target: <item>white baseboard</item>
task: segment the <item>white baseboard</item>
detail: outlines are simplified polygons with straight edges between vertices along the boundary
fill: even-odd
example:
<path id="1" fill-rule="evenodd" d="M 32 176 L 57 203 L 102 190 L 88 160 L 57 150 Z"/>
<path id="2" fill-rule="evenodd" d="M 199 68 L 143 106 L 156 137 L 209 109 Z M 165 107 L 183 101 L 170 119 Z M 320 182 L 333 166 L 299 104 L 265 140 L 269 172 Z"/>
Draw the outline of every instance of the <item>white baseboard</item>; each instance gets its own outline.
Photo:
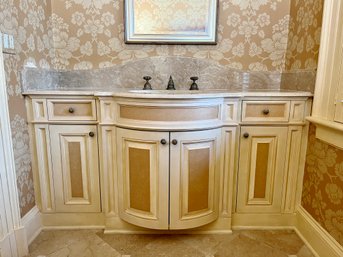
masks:
<path id="1" fill-rule="evenodd" d="M 39 210 L 37 206 L 36 206 L 30 210 L 22 219 L 22 225 L 24 226 L 26 234 L 26 236 L 28 244 L 31 244 L 33 240 L 37 237 L 42 230 L 42 226 L 41 215 Z"/>
<path id="2" fill-rule="evenodd" d="M 295 229 L 297 233 L 311 250 L 314 252 L 317 257 L 343 257 L 343 248 L 321 225 L 300 205 L 297 210 L 297 219 Z"/>

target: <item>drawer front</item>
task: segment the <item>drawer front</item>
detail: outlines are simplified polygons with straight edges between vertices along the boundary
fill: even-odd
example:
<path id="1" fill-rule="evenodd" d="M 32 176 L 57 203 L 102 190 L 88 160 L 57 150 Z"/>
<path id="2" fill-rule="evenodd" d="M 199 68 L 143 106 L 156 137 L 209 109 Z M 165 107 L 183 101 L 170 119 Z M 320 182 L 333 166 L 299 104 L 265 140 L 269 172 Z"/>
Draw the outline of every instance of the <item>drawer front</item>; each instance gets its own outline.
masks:
<path id="1" fill-rule="evenodd" d="M 91 99 L 77 100 L 70 100 L 52 99 L 47 101 L 48 105 L 48 110 L 49 120 L 58 121 L 77 121 L 75 120 L 84 121 L 94 121 L 97 119 L 96 114 L 96 105 L 95 100 Z"/>
<path id="2" fill-rule="evenodd" d="M 242 121 L 245 122 L 289 122 L 289 117 L 290 101 L 243 101 Z"/>

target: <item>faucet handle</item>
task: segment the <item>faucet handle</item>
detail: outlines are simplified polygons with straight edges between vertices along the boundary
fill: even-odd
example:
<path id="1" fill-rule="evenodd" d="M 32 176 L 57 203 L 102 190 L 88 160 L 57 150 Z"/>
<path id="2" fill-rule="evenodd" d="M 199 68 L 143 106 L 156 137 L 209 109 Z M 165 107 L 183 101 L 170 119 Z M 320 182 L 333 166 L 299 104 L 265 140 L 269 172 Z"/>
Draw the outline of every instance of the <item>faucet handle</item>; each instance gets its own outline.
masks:
<path id="1" fill-rule="evenodd" d="M 194 77 L 190 77 L 190 78 L 193 82 L 191 85 L 190 90 L 199 90 L 198 86 L 196 82 L 199 78 L 195 76 Z"/>
<path id="2" fill-rule="evenodd" d="M 143 79 L 147 81 L 146 82 L 144 85 L 143 90 L 152 90 L 152 87 L 149 81 L 150 80 L 153 78 L 150 76 L 144 76 Z"/>

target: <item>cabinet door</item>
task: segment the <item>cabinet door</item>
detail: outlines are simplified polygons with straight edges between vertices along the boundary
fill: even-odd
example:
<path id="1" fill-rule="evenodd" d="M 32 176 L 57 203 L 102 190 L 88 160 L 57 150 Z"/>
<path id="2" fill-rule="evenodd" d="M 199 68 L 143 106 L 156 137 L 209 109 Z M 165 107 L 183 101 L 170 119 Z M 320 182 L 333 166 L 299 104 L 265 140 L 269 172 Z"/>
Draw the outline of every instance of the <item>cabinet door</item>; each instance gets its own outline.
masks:
<path id="1" fill-rule="evenodd" d="M 118 179 L 119 199 L 119 212 L 121 218 L 130 223 L 143 227 L 155 229 L 168 229 L 168 220 L 169 162 L 169 132 L 152 132 L 136 131 L 117 128 Z M 163 138 L 165 142 L 161 141 Z"/>
<path id="2" fill-rule="evenodd" d="M 241 127 L 241 134 L 240 156 L 239 165 L 237 199 L 237 212 L 244 213 L 272 213 L 281 211 L 281 207 L 283 183 L 283 175 L 284 163 L 286 158 L 287 136 L 287 127 Z"/>
<path id="3" fill-rule="evenodd" d="M 100 203 L 99 176 L 98 157 L 97 130 L 95 125 L 53 125 L 49 127 L 50 133 L 52 161 L 56 211 L 59 212 L 101 212 Z"/>
<path id="4" fill-rule="evenodd" d="M 171 133 L 170 170 L 170 229 L 183 229 L 192 228 L 204 225 L 216 220 L 218 216 L 219 196 L 219 180 L 221 168 L 220 151 L 220 143 L 221 129 L 204 131 Z"/>

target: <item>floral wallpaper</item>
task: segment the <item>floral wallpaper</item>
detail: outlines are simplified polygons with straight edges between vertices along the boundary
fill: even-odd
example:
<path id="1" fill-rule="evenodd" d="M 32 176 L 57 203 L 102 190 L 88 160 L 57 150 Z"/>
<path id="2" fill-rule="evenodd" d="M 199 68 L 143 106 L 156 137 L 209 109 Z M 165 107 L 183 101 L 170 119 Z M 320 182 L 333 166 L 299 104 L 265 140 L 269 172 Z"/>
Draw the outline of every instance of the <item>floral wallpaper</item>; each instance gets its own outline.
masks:
<path id="1" fill-rule="evenodd" d="M 311 69 L 316 69 L 318 57 L 320 41 L 322 18 L 324 0 L 291 0 L 290 18 L 288 44 L 286 58 L 286 70 Z"/>
<path id="2" fill-rule="evenodd" d="M 302 201 L 302 206 L 339 242 L 343 247 L 343 149 L 339 149 L 331 146 L 315 138 L 315 126 L 311 124 L 310 129 L 306 163 L 304 181 Z"/>
<path id="3" fill-rule="evenodd" d="M 49 51 L 51 44 L 48 33 L 47 25 L 51 10 L 51 6 L 47 0 L 38 1 L 34 0 L 0 0 L 0 31 L 14 35 L 16 54 L 14 55 L 4 54 L 7 85 L 7 91 L 9 99 L 9 107 L 11 123 L 17 180 L 19 195 L 19 199 L 21 210 L 21 215 L 24 216 L 35 204 L 30 151 L 28 127 L 26 119 L 26 112 L 24 99 L 21 94 L 20 77 L 20 71 L 24 65 L 34 66 L 47 68 L 50 67 L 50 62 Z"/>
<path id="4" fill-rule="evenodd" d="M 182 56 L 211 59 L 222 65 L 245 70 L 282 71 L 285 67 L 285 56 L 287 48 L 290 14 L 290 0 L 219 0 L 218 44 L 214 46 L 178 45 L 128 45 L 124 44 L 123 5 L 123 0 L 53 0 L 52 5 L 52 15 L 49 23 L 52 28 L 52 34 L 54 45 L 49 54 L 51 58 L 53 67 L 57 69 L 88 69 L 108 67 L 131 60 L 155 56 Z"/>

